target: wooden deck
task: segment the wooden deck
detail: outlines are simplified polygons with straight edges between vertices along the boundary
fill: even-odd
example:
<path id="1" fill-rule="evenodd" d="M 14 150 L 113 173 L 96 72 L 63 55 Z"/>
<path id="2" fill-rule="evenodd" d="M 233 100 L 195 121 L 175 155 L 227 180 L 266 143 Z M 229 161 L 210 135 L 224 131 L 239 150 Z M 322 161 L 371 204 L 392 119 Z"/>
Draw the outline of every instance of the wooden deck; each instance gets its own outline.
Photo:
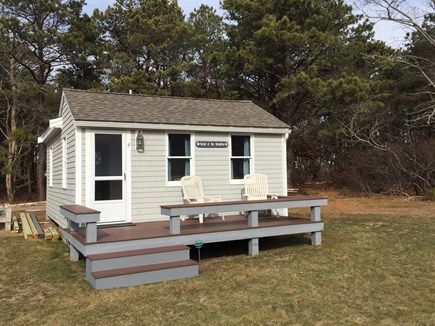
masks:
<path id="1" fill-rule="evenodd" d="M 154 222 L 143 222 L 132 225 L 112 227 L 108 226 L 99 227 L 97 231 L 97 242 L 92 244 L 101 244 L 106 243 L 147 239 L 153 239 L 167 237 L 177 237 L 174 235 L 170 234 L 169 225 L 169 221 L 156 221 Z M 225 216 L 225 222 L 219 217 L 208 217 L 204 219 L 204 223 L 200 224 L 197 219 L 191 219 L 181 222 L 181 231 L 180 236 L 187 235 L 205 235 L 209 233 L 231 231 L 251 229 L 247 224 L 247 218 L 243 215 L 232 215 L 230 216 Z M 259 228 L 264 228 L 296 225 L 318 223 L 323 222 L 313 222 L 308 219 L 289 217 L 259 216 Z M 66 229 L 64 230 L 68 233 L 83 245 L 87 245 L 86 240 L 85 228 L 81 228 L 76 232 Z"/>
<path id="2" fill-rule="evenodd" d="M 259 255 L 259 239 L 263 238 L 306 233 L 311 233 L 311 243 L 317 245 L 321 244 L 321 234 L 324 228 L 320 213 L 320 206 L 327 205 L 327 200 L 323 198 L 304 197 L 296 198 L 285 197 L 272 200 L 210 203 L 204 204 L 161 206 L 163 215 L 169 215 L 169 220 L 144 222 L 117 226 L 101 225 L 97 227 L 100 212 L 70 205 L 66 205 L 59 207 L 67 219 L 70 227 L 65 229 L 63 235 L 70 248 L 70 260 L 77 260 L 82 256 L 86 258 L 86 279 L 96 289 L 103 289 L 152 283 L 167 280 L 198 276 L 198 264 L 190 259 L 189 254 L 190 248 L 196 243 L 204 244 L 242 240 L 248 240 L 248 255 Z M 284 207 L 306 207 L 309 211 L 307 218 L 267 216 L 260 214 L 264 209 L 268 210 Z M 248 215 L 225 215 L 225 221 L 219 215 L 204 218 L 204 223 L 199 223 L 198 219 L 181 220 L 180 216 L 202 213 L 206 214 L 243 211 Z"/>
<path id="3" fill-rule="evenodd" d="M 206 218 L 201 225 L 197 219 L 190 219 L 181 223 L 181 233 L 175 235 L 170 233 L 169 221 L 143 222 L 131 226 L 98 228 L 98 241 L 91 243 L 86 243 L 86 228 L 80 228 L 77 232 L 65 228 L 64 237 L 70 245 L 70 260 L 79 260 L 79 253 L 85 257 L 89 255 L 160 247 L 178 245 L 192 245 L 198 240 L 205 244 L 238 240 L 250 240 L 249 254 L 257 254 L 259 247 L 252 252 L 252 243 L 258 243 L 259 238 L 306 233 L 313 235 L 323 232 L 324 226 L 323 221 L 313 221 L 303 218 L 260 216 L 258 227 L 251 227 L 247 225 L 247 217 L 240 215 L 225 216 L 225 222 L 219 217 Z"/>

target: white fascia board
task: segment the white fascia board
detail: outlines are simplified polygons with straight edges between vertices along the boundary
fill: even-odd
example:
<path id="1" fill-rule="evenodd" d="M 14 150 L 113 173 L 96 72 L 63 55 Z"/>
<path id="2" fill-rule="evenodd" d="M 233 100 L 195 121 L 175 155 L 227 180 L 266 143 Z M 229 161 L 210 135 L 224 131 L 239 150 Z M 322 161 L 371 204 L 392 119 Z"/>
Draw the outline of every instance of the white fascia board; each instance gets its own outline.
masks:
<path id="1" fill-rule="evenodd" d="M 50 142 L 53 138 L 60 134 L 63 127 L 63 119 L 64 118 L 60 117 L 58 118 L 49 120 L 49 128 L 39 137 L 38 138 L 38 143 L 46 143 Z"/>
<path id="2" fill-rule="evenodd" d="M 50 119 L 49 122 L 49 127 L 52 128 L 58 128 L 62 129 L 63 127 L 63 117 L 58 117 L 60 118 Z"/>
<path id="3" fill-rule="evenodd" d="M 66 102 L 65 96 L 63 92 L 64 91 L 62 91 L 60 104 L 58 114 L 58 116 L 62 116 L 64 107 L 65 100 Z"/>
<path id="4" fill-rule="evenodd" d="M 38 143 L 48 143 L 58 135 L 61 133 L 61 129 L 59 128 L 48 128 L 44 133 L 44 134 L 39 137 L 38 138 Z"/>
<path id="5" fill-rule="evenodd" d="M 124 129 L 133 130 L 137 129 L 156 130 L 188 131 L 197 132 L 214 132 L 237 133 L 251 133 L 274 134 L 287 134 L 292 131 L 288 128 L 270 128 L 248 127 L 215 126 L 189 125 L 163 124 L 130 123 L 126 123 L 94 121 L 76 121 L 76 126 L 84 128 L 97 128 L 120 129 Z"/>
<path id="6" fill-rule="evenodd" d="M 37 140 L 38 145 L 39 143 L 43 143 L 44 142 L 44 138 L 45 132 L 43 135 L 38 137 Z"/>

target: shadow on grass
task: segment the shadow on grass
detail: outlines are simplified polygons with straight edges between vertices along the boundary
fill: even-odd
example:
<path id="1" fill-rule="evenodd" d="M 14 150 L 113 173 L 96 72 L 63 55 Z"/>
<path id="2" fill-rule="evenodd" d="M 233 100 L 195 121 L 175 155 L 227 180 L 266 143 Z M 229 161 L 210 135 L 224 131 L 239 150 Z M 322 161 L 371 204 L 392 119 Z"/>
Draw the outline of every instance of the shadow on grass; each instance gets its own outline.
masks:
<path id="1" fill-rule="evenodd" d="M 204 244 L 200 251 L 201 259 L 210 259 L 228 256 L 248 255 L 248 246 L 249 240 L 239 240 L 237 241 L 229 241 L 225 242 Z M 261 238 L 259 242 L 260 253 L 266 251 L 274 250 L 286 247 L 305 245 L 311 245 L 311 240 L 309 235 L 303 234 L 297 234 L 299 235 L 282 236 Z M 191 246 L 191 258 L 198 261 L 198 250 L 193 246 Z"/>

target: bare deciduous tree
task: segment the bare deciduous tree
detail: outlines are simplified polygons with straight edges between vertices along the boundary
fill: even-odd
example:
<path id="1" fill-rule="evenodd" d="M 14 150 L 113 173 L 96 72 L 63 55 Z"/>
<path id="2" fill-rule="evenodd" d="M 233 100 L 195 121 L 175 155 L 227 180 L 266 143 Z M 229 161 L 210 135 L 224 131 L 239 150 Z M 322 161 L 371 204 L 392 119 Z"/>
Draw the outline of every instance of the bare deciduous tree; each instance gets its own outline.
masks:
<path id="1" fill-rule="evenodd" d="M 352 112 L 347 121 L 341 121 L 349 137 L 369 148 L 376 149 L 386 159 L 385 163 L 400 172 L 400 178 L 396 184 L 400 186 L 407 184 L 406 192 L 411 191 L 421 196 L 429 189 L 435 187 L 435 154 L 430 148 L 434 145 L 435 115 L 435 39 L 435 0 L 428 1 L 426 6 L 416 8 L 411 6 L 411 2 L 402 0 L 362 0 L 355 2 L 360 11 L 373 21 L 389 21 L 400 25 L 408 30 L 406 39 L 407 43 L 405 48 L 399 49 L 388 59 L 402 69 L 401 82 L 406 82 L 409 87 L 404 90 L 400 90 L 399 81 L 396 85 L 397 89 L 393 90 L 397 98 L 391 97 L 383 108 L 379 107 L 375 110 L 366 111 L 363 102 L 348 109 Z M 408 102 L 401 104 L 400 97 L 407 98 Z"/>
<path id="2" fill-rule="evenodd" d="M 407 29 L 412 33 L 416 33 L 427 42 L 427 45 L 431 48 L 432 54 L 435 53 L 435 37 L 434 28 L 429 28 L 427 23 L 435 14 L 435 0 L 427 0 L 427 3 L 418 7 L 412 5 L 410 1 L 402 0 L 355 0 L 354 4 L 366 17 L 374 21 L 387 21 L 398 24 Z M 399 62 L 416 71 L 426 80 L 428 87 L 425 92 L 429 99 L 426 103 L 422 103 L 415 107 L 414 114 L 411 121 L 418 123 L 424 122 L 430 125 L 435 125 L 435 57 L 429 58 L 410 54 L 405 51 L 399 51 L 392 58 L 394 61 Z"/>

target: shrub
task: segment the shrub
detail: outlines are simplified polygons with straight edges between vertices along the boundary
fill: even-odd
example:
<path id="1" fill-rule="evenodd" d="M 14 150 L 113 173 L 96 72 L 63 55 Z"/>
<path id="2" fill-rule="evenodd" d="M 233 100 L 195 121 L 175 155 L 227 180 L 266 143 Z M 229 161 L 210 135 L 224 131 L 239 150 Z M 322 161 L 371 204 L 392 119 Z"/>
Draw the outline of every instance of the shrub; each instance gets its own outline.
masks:
<path id="1" fill-rule="evenodd" d="M 426 196 L 425 196 L 428 200 L 435 201 L 435 187 L 427 189 L 426 194 Z"/>

